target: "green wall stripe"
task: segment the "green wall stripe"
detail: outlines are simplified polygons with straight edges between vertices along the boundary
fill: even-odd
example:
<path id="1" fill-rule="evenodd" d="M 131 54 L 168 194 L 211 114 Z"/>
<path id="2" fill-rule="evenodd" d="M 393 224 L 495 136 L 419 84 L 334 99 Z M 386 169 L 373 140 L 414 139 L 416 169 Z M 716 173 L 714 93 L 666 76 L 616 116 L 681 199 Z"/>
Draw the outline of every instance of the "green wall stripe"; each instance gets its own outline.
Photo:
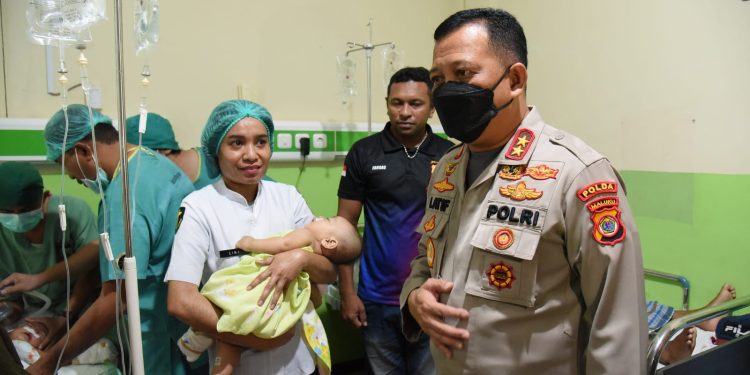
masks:
<path id="1" fill-rule="evenodd" d="M 44 141 L 43 130 L 2 130 L 0 133 L 0 156 L 29 156 L 46 155 L 46 151 Z"/>

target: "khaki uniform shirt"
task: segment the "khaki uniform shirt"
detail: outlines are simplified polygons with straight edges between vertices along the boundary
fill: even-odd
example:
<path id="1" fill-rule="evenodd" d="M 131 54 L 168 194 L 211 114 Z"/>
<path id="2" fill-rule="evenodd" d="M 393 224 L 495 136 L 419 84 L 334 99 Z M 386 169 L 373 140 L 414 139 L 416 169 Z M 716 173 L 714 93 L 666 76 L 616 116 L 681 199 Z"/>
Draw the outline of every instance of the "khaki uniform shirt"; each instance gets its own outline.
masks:
<path id="1" fill-rule="evenodd" d="M 454 359 L 447 359 L 432 345 L 432 351 L 439 374 L 635 374 L 644 373 L 647 341 L 642 260 L 638 236 L 620 177 L 605 158 L 577 138 L 544 123 L 537 110 L 532 108 L 502 151 L 469 188 L 464 188 L 469 156 L 468 146 L 462 144 L 451 149 L 436 166 L 428 190 L 426 213 L 418 229 L 422 236 L 411 274 L 404 284 L 401 297 L 404 332 L 411 341 L 422 332 L 405 304 L 409 293 L 430 278 L 441 278 L 455 283 L 450 295 L 441 295 L 441 302 L 468 310 L 471 316 L 465 321 L 445 320 L 450 324 L 467 329 L 471 335 L 464 349 L 453 351 Z"/>

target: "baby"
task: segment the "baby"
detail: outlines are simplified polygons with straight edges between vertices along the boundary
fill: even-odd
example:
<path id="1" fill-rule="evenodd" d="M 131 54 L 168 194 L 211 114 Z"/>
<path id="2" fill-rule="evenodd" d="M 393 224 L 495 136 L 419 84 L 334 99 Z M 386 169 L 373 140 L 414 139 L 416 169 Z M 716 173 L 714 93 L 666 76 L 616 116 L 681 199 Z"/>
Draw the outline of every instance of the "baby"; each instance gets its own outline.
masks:
<path id="1" fill-rule="evenodd" d="M 237 242 L 236 247 L 252 254 L 241 257 L 239 263 L 215 272 L 202 288 L 201 293 L 223 312 L 217 324 L 217 332 L 230 332 L 241 335 L 252 334 L 261 338 L 272 338 L 280 336 L 296 325 L 297 321 L 302 319 L 306 344 L 315 355 L 322 373 L 330 372 L 330 353 L 322 324 L 310 302 L 311 286 L 307 272 L 302 272 L 287 286 L 275 308 L 270 308 L 270 298 L 259 307 L 258 302 L 267 280 L 250 291 L 245 288 L 268 266 L 258 266 L 254 261 L 267 258 L 277 253 L 301 248 L 326 257 L 335 264 L 351 262 L 359 256 L 361 249 L 361 240 L 356 228 L 347 220 L 339 216 L 330 218 L 317 218 L 303 227 L 279 236 L 260 240 L 246 235 Z M 222 342 L 218 340 L 213 374 L 230 374 L 238 366 L 242 349 Z M 207 336 L 189 329 L 179 341 L 178 345 L 189 361 L 193 361 L 212 344 L 213 340 Z"/>
<path id="2" fill-rule="evenodd" d="M 9 335 L 22 363 L 23 368 L 27 368 L 39 359 L 43 352 L 40 348 L 48 333 L 47 328 L 43 323 L 30 319 L 23 322 L 21 325 L 10 331 Z M 85 369 L 87 365 L 105 365 L 97 369 L 116 369 L 115 365 L 117 358 L 117 351 L 113 343 L 106 338 L 102 338 L 74 359 L 70 368 L 80 370 Z M 60 368 L 61 373 L 68 371 Z"/>

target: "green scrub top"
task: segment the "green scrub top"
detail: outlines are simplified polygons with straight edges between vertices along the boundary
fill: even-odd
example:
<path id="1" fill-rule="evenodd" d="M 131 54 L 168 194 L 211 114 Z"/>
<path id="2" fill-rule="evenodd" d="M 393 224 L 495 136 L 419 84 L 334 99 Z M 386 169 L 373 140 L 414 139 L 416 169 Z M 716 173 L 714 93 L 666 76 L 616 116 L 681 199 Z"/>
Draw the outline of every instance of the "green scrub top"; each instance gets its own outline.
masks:
<path id="1" fill-rule="evenodd" d="M 64 260 L 60 247 L 63 234 L 59 222 L 58 206 L 61 200 L 58 196 L 53 196 L 48 200 L 47 213 L 44 218 L 43 244 L 31 244 L 22 233 L 15 233 L 0 225 L 0 277 L 4 277 L 14 272 L 29 274 L 37 274 Z M 66 207 L 67 228 L 65 246 L 65 253 L 68 258 L 84 245 L 98 239 L 93 213 L 86 203 L 80 199 L 70 196 L 65 196 L 62 200 Z M 49 312 L 62 315 L 66 309 L 66 284 L 65 280 L 49 282 L 36 290 L 50 298 L 51 302 Z M 39 299 L 32 297 L 25 297 L 26 301 L 31 308 L 40 308 L 45 303 Z M 21 298 L 16 294 L 15 299 Z"/>
<path id="2" fill-rule="evenodd" d="M 199 157 L 199 172 L 197 178 L 192 182 L 196 191 L 206 186 L 211 184 L 216 181 L 219 177 L 219 172 L 215 171 L 215 167 L 209 163 L 207 163 L 205 155 L 202 147 L 197 147 L 193 149 L 198 153 Z"/>
<path id="3" fill-rule="evenodd" d="M 172 162 L 149 149 L 140 147 L 130 151 L 128 175 L 130 204 L 135 200 L 136 208 L 130 211 L 132 226 L 132 248 L 137 264 L 138 289 L 145 369 L 147 374 L 183 374 L 185 369 L 175 342 L 188 327 L 167 314 L 167 284 L 163 281 L 170 258 L 172 244 L 178 219 L 178 213 L 182 199 L 195 189 L 185 174 Z M 108 212 L 102 212 L 103 206 L 99 206 L 99 226 L 102 231 L 108 231 L 113 254 L 116 260 L 125 251 L 122 211 L 122 181 L 118 169 L 104 194 Z M 110 264 L 100 251 L 100 269 L 103 282 L 117 279 Z M 104 228 L 104 215 L 108 215 L 108 228 Z"/>

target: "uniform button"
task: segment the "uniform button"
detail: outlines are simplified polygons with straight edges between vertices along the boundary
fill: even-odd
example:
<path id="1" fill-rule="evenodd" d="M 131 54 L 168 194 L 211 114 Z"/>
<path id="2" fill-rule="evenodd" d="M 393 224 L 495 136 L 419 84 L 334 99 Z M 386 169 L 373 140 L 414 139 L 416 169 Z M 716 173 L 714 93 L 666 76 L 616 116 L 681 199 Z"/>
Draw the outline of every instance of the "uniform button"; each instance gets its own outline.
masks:
<path id="1" fill-rule="evenodd" d="M 562 133 L 559 133 L 554 136 L 555 141 L 556 140 L 561 140 L 566 136 Z"/>

